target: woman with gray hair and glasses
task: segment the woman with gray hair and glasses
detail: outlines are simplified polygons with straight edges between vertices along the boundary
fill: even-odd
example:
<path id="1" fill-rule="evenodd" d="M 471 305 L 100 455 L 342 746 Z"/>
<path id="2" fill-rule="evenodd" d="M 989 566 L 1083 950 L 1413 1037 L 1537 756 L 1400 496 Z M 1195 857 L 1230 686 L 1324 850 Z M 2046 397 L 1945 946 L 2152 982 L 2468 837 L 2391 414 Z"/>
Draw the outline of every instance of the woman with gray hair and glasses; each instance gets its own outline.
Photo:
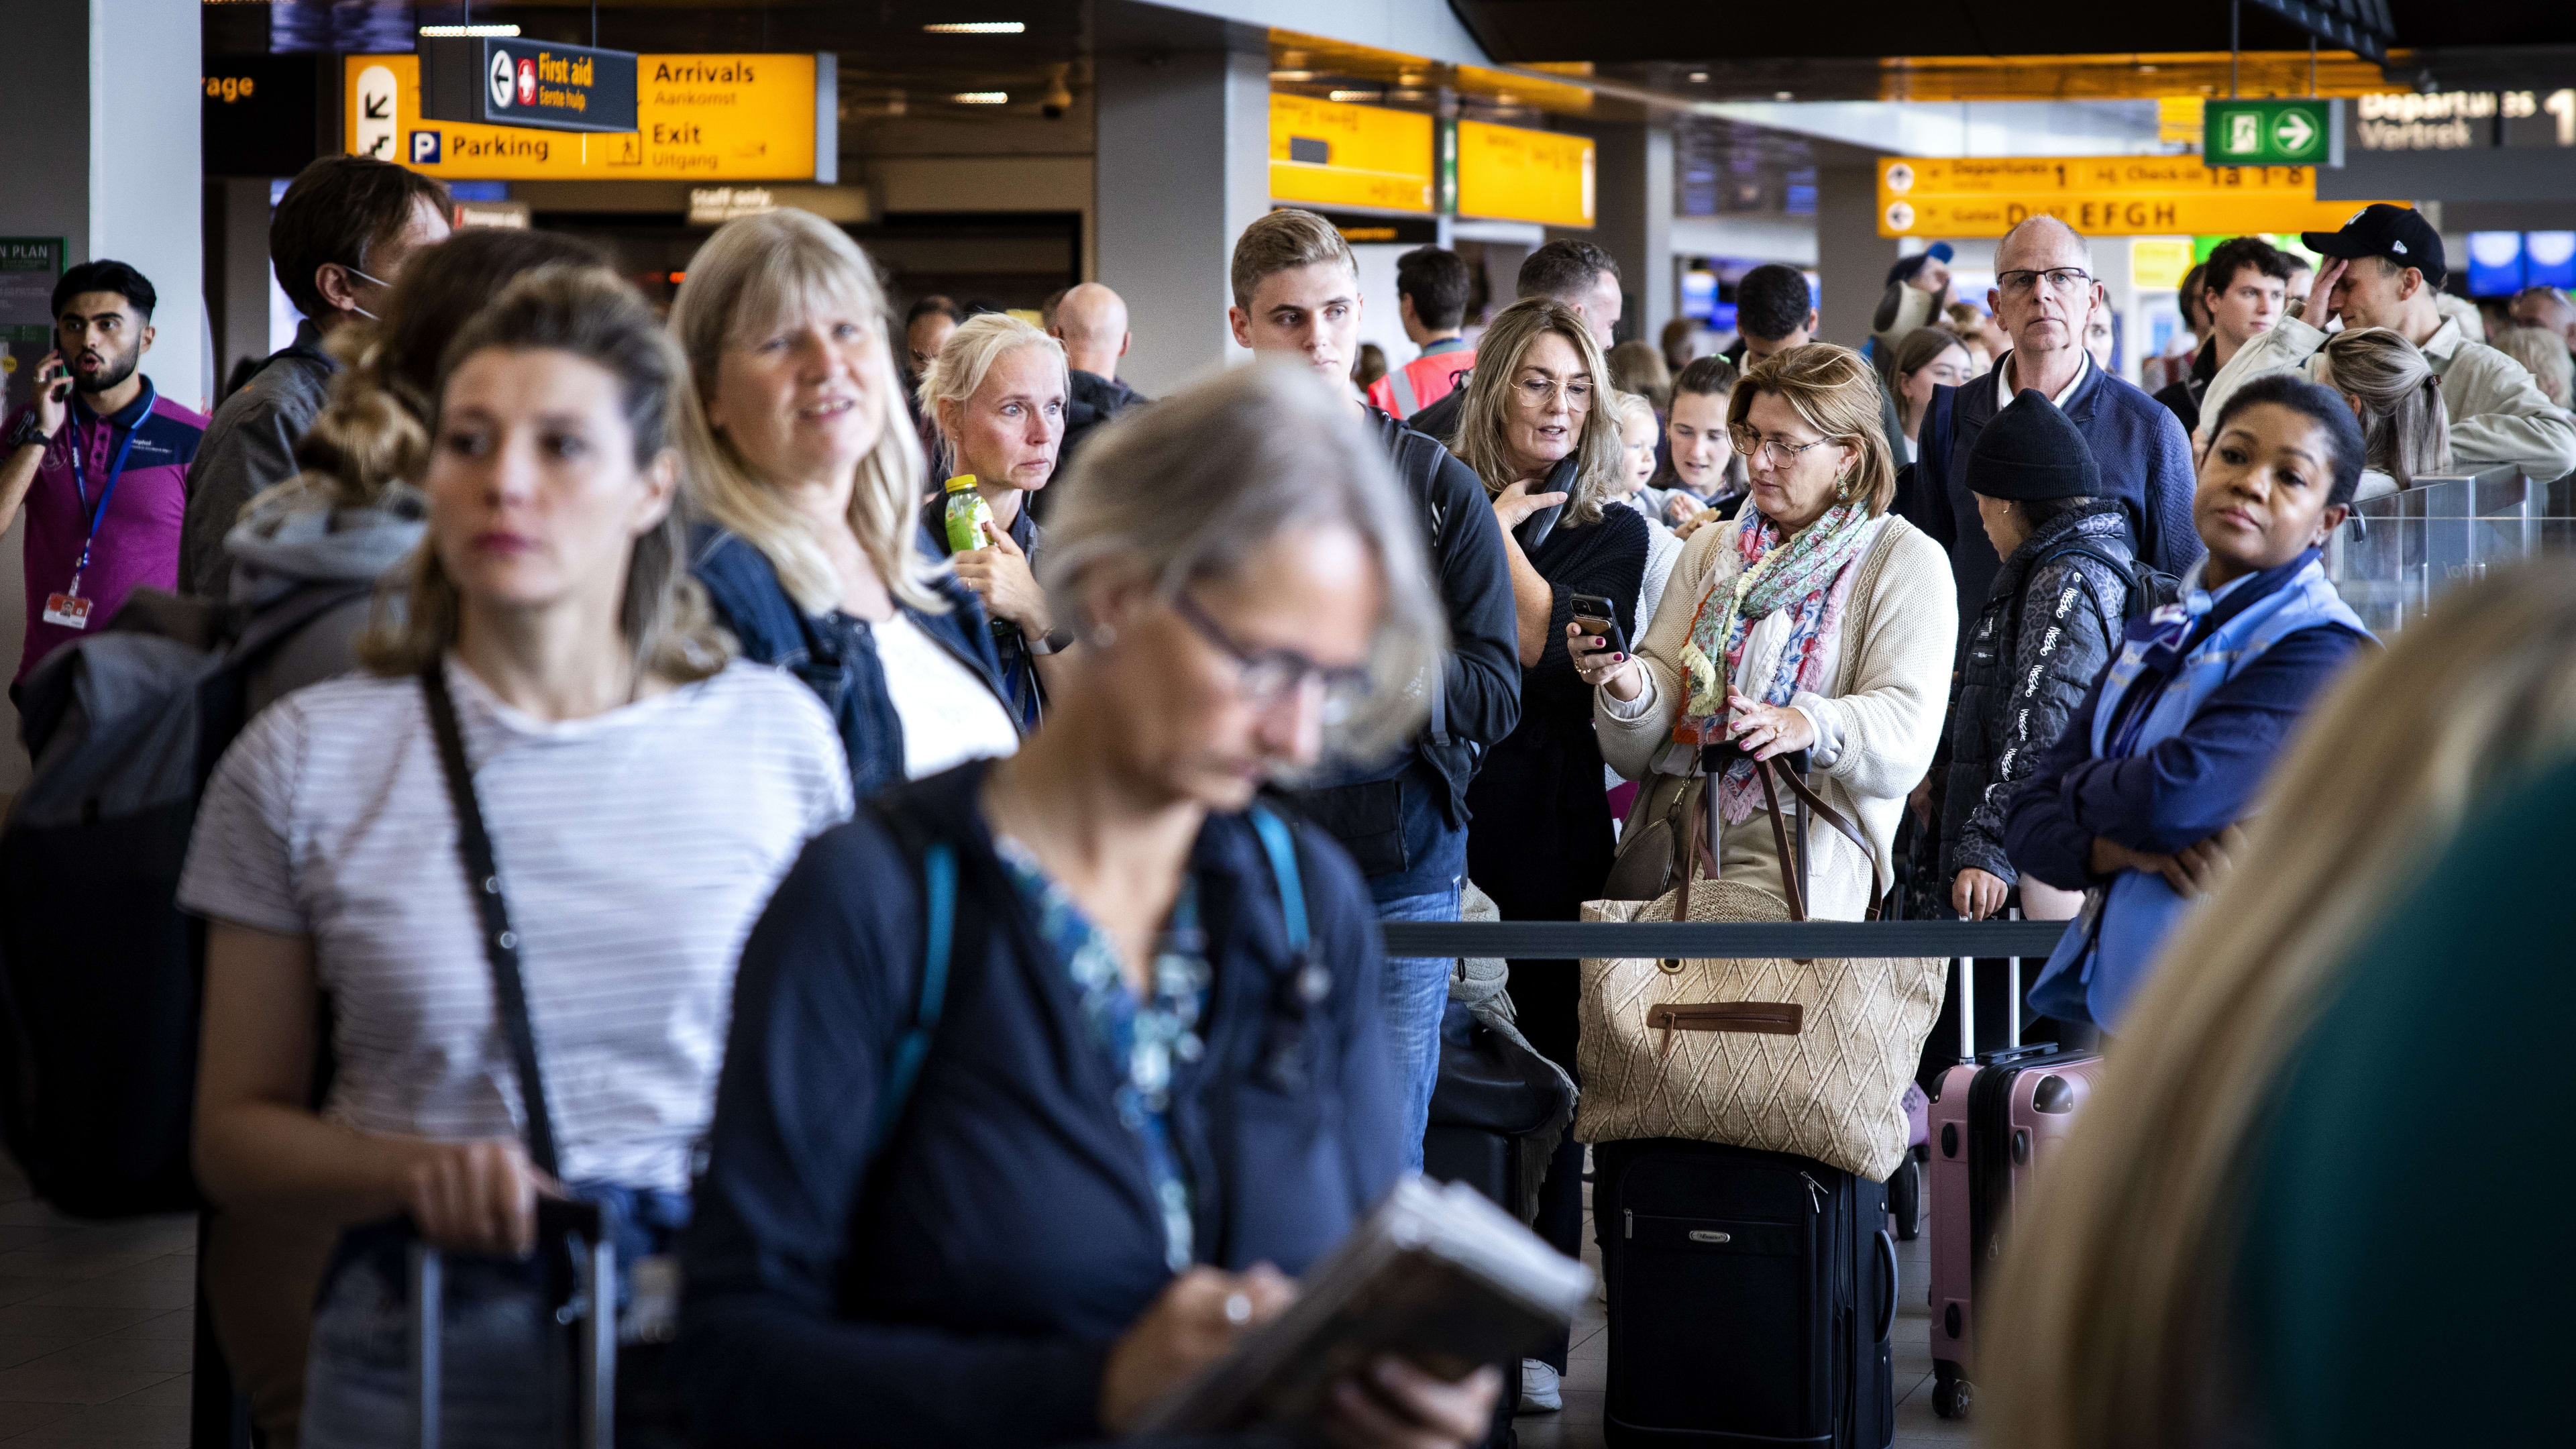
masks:
<path id="1" fill-rule="evenodd" d="M 1368 887 L 1331 839 L 1255 803 L 1264 781 L 1310 770 L 1329 753 L 1382 751 L 1411 736 L 1446 637 L 1414 516 L 1357 413 L 1306 369 L 1271 362 L 1233 370 L 1108 426 L 1063 482 L 1040 575 L 1056 611 L 1083 639 L 1053 686 L 1050 714 L 1017 755 L 897 787 L 805 852 L 746 945 L 712 1147 L 687 1255 L 681 1352 L 704 1433 L 718 1444 L 1022 1446 L 1113 1437 L 1294 1298 L 1294 1281 L 1392 1184 L 1405 1162 L 1403 1094 L 1379 1008 L 1380 949 Z M 1362 1366 L 1333 1391 L 1333 1437 L 1342 1444 L 1430 1449 L 1482 1437 L 1500 1382 L 1489 1368 L 1452 1383 L 1388 1358 Z"/>

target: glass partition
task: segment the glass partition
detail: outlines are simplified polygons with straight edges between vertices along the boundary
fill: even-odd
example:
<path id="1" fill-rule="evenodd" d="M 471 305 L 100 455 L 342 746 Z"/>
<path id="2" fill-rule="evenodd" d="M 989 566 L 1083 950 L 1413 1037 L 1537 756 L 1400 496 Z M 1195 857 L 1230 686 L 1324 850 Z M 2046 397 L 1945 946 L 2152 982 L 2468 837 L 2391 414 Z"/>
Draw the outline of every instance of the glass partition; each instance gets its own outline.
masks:
<path id="1" fill-rule="evenodd" d="M 2452 584 L 2484 575 L 2491 568 L 2527 557 L 2576 553 L 2576 477 L 2537 484 L 2509 464 L 2466 475 L 2420 478 L 2411 489 L 2357 502 L 2350 520 L 2329 543 L 2325 564 L 2342 597 L 2374 632 L 2386 635 L 2412 621 Z"/>

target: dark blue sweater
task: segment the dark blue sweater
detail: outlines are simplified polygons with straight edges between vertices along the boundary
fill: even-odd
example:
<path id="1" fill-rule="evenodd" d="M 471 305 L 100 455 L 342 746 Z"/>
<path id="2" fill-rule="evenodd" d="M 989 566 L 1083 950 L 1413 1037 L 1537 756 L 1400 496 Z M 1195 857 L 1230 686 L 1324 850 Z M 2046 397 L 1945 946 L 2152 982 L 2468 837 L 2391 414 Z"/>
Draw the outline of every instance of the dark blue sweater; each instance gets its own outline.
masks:
<path id="1" fill-rule="evenodd" d="M 2015 868 L 2061 889 L 2080 890 L 2098 883 L 2090 868 L 2091 842 L 2098 835 L 2134 850 L 2168 855 L 2245 818 L 2280 748 L 2325 683 L 2367 639 L 2337 625 L 2302 629 L 2271 646 L 2209 694 L 2186 728 L 2133 757 L 2094 758 L 2090 733 L 2108 671 L 2096 680 L 2058 738 L 2014 795 L 2005 815 L 2005 851 Z M 2177 652 L 2184 654 L 2237 613 L 2290 581 L 2316 554 L 2311 550 L 2289 563 L 2252 576 L 2203 615 Z M 2150 670 L 2138 676 L 2120 705 L 2123 713 L 2151 704 L 2168 677 Z M 2123 640 L 2144 638 L 2158 626 L 2150 617 L 2130 622 Z"/>
<path id="2" fill-rule="evenodd" d="M 2084 437 L 2100 474 L 2096 495 L 2121 499 L 2129 508 L 2138 557 L 2159 571 L 2179 577 L 2204 552 L 2190 515 L 2195 482 L 2188 438 L 2172 413 L 2141 389 L 2090 365 L 2062 411 Z M 1906 516 L 1949 551 L 1957 592 L 1963 649 L 2001 567 L 1965 482 L 1970 454 L 1983 429 L 1999 411 L 1996 379 L 1990 374 L 1957 388 L 1937 387 L 1925 413 Z"/>
<path id="3" fill-rule="evenodd" d="M 1112 1070 L 1083 1016 L 1078 995 L 996 856 L 977 799 L 986 768 L 979 762 L 894 790 L 809 845 L 752 932 L 743 955 L 706 1173 L 686 1246 L 680 1368 L 709 1444 L 1032 1447 L 1093 1437 L 1106 1350 L 1169 1282 L 1162 1223 L 1139 1141 L 1116 1113 Z M 1331 989 L 1300 1025 L 1277 887 L 1254 832 L 1242 817 L 1213 817 L 1202 827 L 1190 862 L 1215 979 L 1201 1020 L 1204 1054 L 1175 1068 L 1170 1128 L 1195 1185 L 1198 1259 L 1234 1270 L 1265 1261 L 1302 1273 L 1391 1185 L 1402 1164 L 1401 1097 L 1377 1006 L 1381 955 L 1368 892 L 1346 858 L 1318 831 L 1298 830 L 1315 962 L 1331 972 Z M 923 966 L 922 840 L 952 842 L 960 870 L 953 977 L 926 1069 L 881 1160 L 870 1162 L 867 1141 L 890 1050 L 912 1013 Z M 1278 1063 L 1303 1064 L 1302 1084 L 1279 1086 Z"/>

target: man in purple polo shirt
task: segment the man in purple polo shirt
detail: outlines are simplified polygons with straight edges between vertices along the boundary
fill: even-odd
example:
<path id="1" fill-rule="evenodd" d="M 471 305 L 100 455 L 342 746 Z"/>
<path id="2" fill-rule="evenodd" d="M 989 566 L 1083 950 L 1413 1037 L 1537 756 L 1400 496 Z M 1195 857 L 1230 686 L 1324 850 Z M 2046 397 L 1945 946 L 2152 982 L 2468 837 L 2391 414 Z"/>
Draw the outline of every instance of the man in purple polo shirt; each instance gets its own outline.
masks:
<path id="1" fill-rule="evenodd" d="M 97 260 L 68 269 L 52 294 L 57 346 L 38 368 L 33 402 L 12 415 L 0 440 L 0 533 L 25 509 L 26 632 L 16 679 L 22 680 L 54 649 L 98 631 L 135 586 L 174 588 L 186 500 L 185 479 L 208 420 L 160 395 L 136 367 L 153 342 L 154 287 L 122 261 Z"/>

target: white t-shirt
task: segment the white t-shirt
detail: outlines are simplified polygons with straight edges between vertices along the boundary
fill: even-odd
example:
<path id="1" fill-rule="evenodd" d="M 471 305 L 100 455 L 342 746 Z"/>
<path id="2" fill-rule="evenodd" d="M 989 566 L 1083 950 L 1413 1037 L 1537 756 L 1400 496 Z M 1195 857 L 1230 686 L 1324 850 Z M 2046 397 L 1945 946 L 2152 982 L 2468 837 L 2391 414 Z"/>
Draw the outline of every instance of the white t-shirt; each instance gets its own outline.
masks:
<path id="1" fill-rule="evenodd" d="M 549 724 L 509 708 L 451 658 L 446 671 L 522 958 L 532 1023 L 567 1178 L 683 1190 L 693 1147 L 709 1123 L 739 947 L 804 842 L 853 809 L 846 759 L 831 721 L 809 690 L 781 672 L 738 661 L 716 676 L 589 719 Z M 335 1005 L 337 1073 L 324 1115 L 362 1132 L 453 1141 L 522 1135 L 517 1078 L 499 1025 L 477 916 L 457 850 L 457 828 L 418 681 L 353 675 L 292 693 L 261 714 L 227 752 L 204 795 L 181 884 L 180 903 L 204 916 L 313 941 L 317 978 Z"/>
<path id="2" fill-rule="evenodd" d="M 900 611 L 870 626 L 885 677 L 888 694 L 903 731 L 906 779 L 919 779 L 974 758 L 1009 756 L 1017 751 L 1020 736 L 1008 712 L 983 680 Z"/>

